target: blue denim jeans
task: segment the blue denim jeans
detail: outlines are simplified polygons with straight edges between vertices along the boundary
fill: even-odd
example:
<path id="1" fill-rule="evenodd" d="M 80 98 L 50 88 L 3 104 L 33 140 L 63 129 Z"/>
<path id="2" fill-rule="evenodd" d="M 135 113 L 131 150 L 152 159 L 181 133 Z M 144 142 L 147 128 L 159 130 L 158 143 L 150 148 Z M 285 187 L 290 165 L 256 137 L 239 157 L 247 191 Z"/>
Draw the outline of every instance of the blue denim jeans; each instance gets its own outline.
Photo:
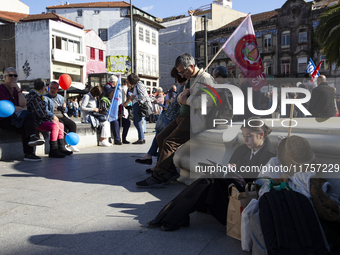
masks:
<path id="1" fill-rule="evenodd" d="M 139 140 L 143 140 L 144 139 L 144 135 L 142 121 L 142 117 L 139 116 L 138 111 L 138 103 L 136 103 L 133 105 L 134 119 L 133 117 L 134 126 L 136 127 L 138 134 L 138 138 Z"/>

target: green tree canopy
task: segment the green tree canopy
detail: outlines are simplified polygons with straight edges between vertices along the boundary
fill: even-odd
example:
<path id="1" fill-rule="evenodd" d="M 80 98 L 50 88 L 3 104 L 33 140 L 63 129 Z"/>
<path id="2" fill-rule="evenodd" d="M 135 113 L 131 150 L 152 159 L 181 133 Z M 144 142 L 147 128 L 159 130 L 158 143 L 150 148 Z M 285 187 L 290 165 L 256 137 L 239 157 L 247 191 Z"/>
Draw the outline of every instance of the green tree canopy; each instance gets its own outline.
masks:
<path id="1" fill-rule="evenodd" d="M 327 58 L 330 63 L 336 63 L 340 67 L 340 0 L 338 4 L 329 8 L 322 15 L 319 24 L 316 30 L 316 34 L 319 44 L 323 46 L 323 50 Z"/>

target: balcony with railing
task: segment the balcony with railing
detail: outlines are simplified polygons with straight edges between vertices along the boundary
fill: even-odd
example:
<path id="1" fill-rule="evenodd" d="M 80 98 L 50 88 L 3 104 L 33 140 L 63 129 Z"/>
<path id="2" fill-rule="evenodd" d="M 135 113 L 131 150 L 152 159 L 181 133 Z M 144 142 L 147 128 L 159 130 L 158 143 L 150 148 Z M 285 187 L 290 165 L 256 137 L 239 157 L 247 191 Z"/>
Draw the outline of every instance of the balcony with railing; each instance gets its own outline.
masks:
<path id="1" fill-rule="evenodd" d="M 84 66 L 86 63 L 86 56 L 83 54 L 76 53 L 68 51 L 66 51 L 58 49 L 52 49 L 51 52 L 52 56 L 52 60 L 55 61 L 62 62 L 66 63 L 79 65 Z"/>

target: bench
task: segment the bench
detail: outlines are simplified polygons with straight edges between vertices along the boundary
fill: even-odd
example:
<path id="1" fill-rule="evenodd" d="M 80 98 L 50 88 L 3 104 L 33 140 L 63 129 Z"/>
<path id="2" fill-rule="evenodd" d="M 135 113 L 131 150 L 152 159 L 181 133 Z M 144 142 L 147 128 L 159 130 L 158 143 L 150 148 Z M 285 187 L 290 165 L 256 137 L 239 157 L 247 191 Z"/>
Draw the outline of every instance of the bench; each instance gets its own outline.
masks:
<path id="1" fill-rule="evenodd" d="M 14 131 L 0 128 L 0 160 L 13 160 L 25 157 L 24 156 L 21 140 L 21 135 Z M 80 149 L 83 148 L 91 147 L 99 145 L 98 144 L 97 132 L 93 131 L 91 124 L 85 123 L 77 123 L 77 133 L 80 139 L 79 143 L 76 147 Z M 40 137 L 44 138 L 45 142 L 45 145 L 36 147 L 36 155 L 41 156 L 49 153 L 49 132 L 40 132 Z"/>
<path id="2" fill-rule="evenodd" d="M 174 163 L 180 170 L 181 176 L 178 180 L 188 185 L 201 175 L 195 172 L 195 167 L 200 162 L 210 163 L 205 159 L 208 158 L 223 165 L 227 164 L 234 150 L 243 143 L 243 138 L 240 128 L 242 123 L 233 123 L 233 125 L 221 125 L 214 129 L 207 130 L 200 133 L 178 149 L 174 157 Z M 298 125 L 292 128 L 291 135 L 297 135 L 306 138 L 309 142 L 315 154 L 322 163 L 335 164 L 340 164 L 340 118 L 334 117 L 323 122 L 319 122 L 314 118 L 296 118 Z M 270 120 L 264 122 L 273 130 L 269 137 L 274 147 L 278 146 L 278 136 L 287 136 L 289 129 L 278 124 L 285 119 L 280 119 L 281 121 L 275 121 L 273 128 Z M 335 193 L 340 194 L 340 172 L 321 176 L 332 183 Z M 284 125 L 289 125 L 287 120 Z"/>

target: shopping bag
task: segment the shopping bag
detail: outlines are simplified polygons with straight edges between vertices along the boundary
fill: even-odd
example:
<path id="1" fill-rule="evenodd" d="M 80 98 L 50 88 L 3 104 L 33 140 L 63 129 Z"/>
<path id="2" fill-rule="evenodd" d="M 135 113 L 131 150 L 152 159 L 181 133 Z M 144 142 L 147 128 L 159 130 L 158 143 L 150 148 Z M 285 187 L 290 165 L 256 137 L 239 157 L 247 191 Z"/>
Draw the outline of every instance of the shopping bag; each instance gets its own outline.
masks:
<path id="1" fill-rule="evenodd" d="M 229 201 L 227 213 L 227 225 L 226 229 L 227 235 L 239 240 L 241 240 L 241 227 L 242 213 L 243 209 L 247 206 L 252 199 L 257 199 L 257 190 L 251 191 L 252 187 L 256 188 L 255 187 L 254 183 L 248 183 L 245 188 L 245 192 L 238 191 L 234 184 L 230 184 L 228 190 L 230 191 L 231 186 L 231 193 L 229 193 Z"/>

